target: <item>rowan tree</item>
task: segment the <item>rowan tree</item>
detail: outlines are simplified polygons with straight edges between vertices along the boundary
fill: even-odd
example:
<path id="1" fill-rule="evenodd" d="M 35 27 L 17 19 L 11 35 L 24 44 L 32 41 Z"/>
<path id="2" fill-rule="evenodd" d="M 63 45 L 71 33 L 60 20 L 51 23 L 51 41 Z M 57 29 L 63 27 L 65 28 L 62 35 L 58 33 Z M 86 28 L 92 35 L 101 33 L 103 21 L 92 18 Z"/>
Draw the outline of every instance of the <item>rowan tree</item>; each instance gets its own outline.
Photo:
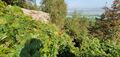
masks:
<path id="1" fill-rule="evenodd" d="M 120 39 L 120 0 L 114 0 L 111 8 L 105 7 L 104 10 L 105 8 L 105 12 L 102 14 L 100 19 L 97 19 L 96 24 L 96 26 L 92 28 L 90 33 L 94 36 L 101 38 L 103 39 L 101 40 L 110 39 L 119 41 Z"/>

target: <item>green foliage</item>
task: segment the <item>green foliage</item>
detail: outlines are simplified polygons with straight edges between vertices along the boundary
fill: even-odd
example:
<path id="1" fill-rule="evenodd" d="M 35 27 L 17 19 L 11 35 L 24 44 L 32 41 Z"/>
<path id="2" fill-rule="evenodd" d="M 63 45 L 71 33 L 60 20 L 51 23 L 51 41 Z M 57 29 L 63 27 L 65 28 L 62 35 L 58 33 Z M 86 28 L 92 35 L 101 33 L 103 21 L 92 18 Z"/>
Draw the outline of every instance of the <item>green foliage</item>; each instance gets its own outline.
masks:
<path id="1" fill-rule="evenodd" d="M 120 56 L 119 51 L 120 53 L 120 45 L 113 41 L 109 40 L 105 41 L 106 42 L 102 42 L 98 39 L 96 38 L 88 39 L 90 38 L 85 38 L 82 43 L 80 49 L 80 57 L 119 57 Z"/>
<path id="2" fill-rule="evenodd" d="M 100 30 L 105 32 L 105 36 L 108 36 L 112 38 L 116 38 L 116 40 L 112 40 L 108 39 L 104 41 L 103 41 L 100 39 L 99 38 L 107 38 L 105 37 L 101 37 L 101 35 L 98 35 L 98 38 L 92 37 L 88 32 L 89 32 L 88 27 L 89 29 L 89 25 L 94 24 L 89 22 L 92 22 L 86 18 L 81 16 L 76 13 L 73 13 L 73 16 L 65 20 L 64 30 L 61 30 L 56 26 L 51 23 L 45 24 L 40 21 L 33 20 L 31 17 L 24 15 L 20 7 L 14 6 L 6 6 L 6 4 L 4 2 L 0 1 L 0 57 L 120 57 L 120 44 L 116 41 L 118 36 L 115 35 L 119 35 L 119 23 L 120 21 L 118 19 L 114 20 L 105 20 L 99 21 L 99 24 L 101 25 L 96 24 L 96 29 L 100 28 Z M 56 20 L 60 22 L 61 19 L 58 18 L 63 18 L 64 20 L 66 13 L 65 12 L 57 10 L 62 8 L 62 6 L 57 2 L 63 3 L 63 0 L 58 1 L 52 0 L 50 1 L 48 1 L 52 3 L 49 4 L 44 4 L 49 6 L 45 10 L 49 12 Z M 50 9 L 49 11 L 49 8 L 50 6 L 48 5 L 52 5 Z M 49 3 L 48 2 L 44 2 L 47 3 Z M 53 21 L 57 22 L 55 20 Z M 46 1 L 48 0 L 43 0 Z M 55 5 L 55 9 L 54 7 Z M 59 4 L 56 4 L 57 3 Z M 58 7 L 60 8 L 57 8 Z M 52 14 L 53 12 L 53 15 Z M 100 24 L 101 23 L 103 24 Z M 111 25 L 108 25 L 109 24 Z M 99 27 L 100 26 L 102 27 Z M 102 30 L 103 29 L 105 30 Z M 109 34 L 106 34 L 107 33 Z"/>
<path id="3" fill-rule="evenodd" d="M 39 53 L 40 48 L 44 47 L 43 46 L 42 42 L 38 39 L 31 39 L 27 41 L 26 42 L 24 48 L 21 50 L 20 57 L 40 57 L 40 51 Z"/>
<path id="4" fill-rule="evenodd" d="M 120 20 L 118 19 L 111 19 L 107 20 L 97 20 L 96 25 L 92 28 L 91 29 L 91 33 L 92 35 L 97 37 L 101 39 L 102 40 L 110 39 L 115 40 L 119 42 L 120 40 L 120 34 L 119 36 L 120 28 L 119 30 L 120 26 L 119 28 L 120 25 L 119 24 Z"/>
<path id="5" fill-rule="evenodd" d="M 4 9 L 6 5 L 5 3 L 0 0 L 0 15 L 3 14 Z"/>
<path id="6" fill-rule="evenodd" d="M 69 47 L 65 47 L 65 48 L 60 50 L 58 55 L 56 56 L 59 57 L 77 57 L 75 54 L 70 52 L 70 48 Z"/>
<path id="7" fill-rule="evenodd" d="M 22 5 L 20 6 L 27 9 L 36 10 L 40 10 L 38 6 L 38 5 L 31 3 L 27 2 Z"/>
<path id="8" fill-rule="evenodd" d="M 68 47 L 70 49 L 69 52 L 75 54 L 77 53 L 75 53 L 76 47 L 75 49 L 73 42 L 72 44 L 72 39 L 65 33 L 60 31 L 55 25 L 51 24 L 45 24 L 39 21 L 32 20 L 29 16 L 25 16 L 21 11 L 19 7 L 13 6 L 8 6 L 4 8 L 4 13 L 1 17 L 0 15 L 0 57 L 23 57 L 27 56 L 34 57 L 57 57 L 57 55 L 58 55 L 60 51 L 59 50 L 65 51 L 61 49 L 65 49 L 63 48 Z"/>
<path id="9" fill-rule="evenodd" d="M 51 19 L 51 21 L 57 25 L 57 26 L 61 28 L 63 26 L 65 17 L 66 17 L 67 12 L 67 8 L 64 0 L 44 0 L 42 1 L 42 5 L 41 8 L 42 6 L 42 11 L 49 13 L 51 16 L 52 21 Z"/>
<path id="10" fill-rule="evenodd" d="M 120 43 L 119 45 L 116 41 L 108 40 L 103 43 L 101 44 L 103 45 L 101 45 L 103 49 L 106 53 L 108 57 L 120 57 Z M 104 45 L 104 43 L 105 43 L 105 44 Z"/>
<path id="11" fill-rule="evenodd" d="M 98 38 L 96 38 L 92 37 L 89 33 L 89 30 L 87 29 L 91 28 L 88 26 L 92 26 L 90 25 L 95 26 L 91 23 L 89 23 L 93 21 L 91 21 L 86 18 L 82 17 L 75 12 L 75 13 L 73 13 L 72 19 L 71 17 L 66 20 L 64 30 L 65 28 L 65 30 L 71 38 L 73 38 L 76 45 L 74 46 L 79 48 L 79 50 L 75 52 L 79 52 L 76 54 L 78 57 L 118 57 L 120 56 L 119 52 L 120 52 L 119 50 L 120 44 L 117 44 L 117 42 L 113 40 L 109 40 L 103 41 Z M 72 56 L 74 57 L 74 55 L 70 55 Z M 99 35 L 98 37 L 100 37 Z M 67 55 L 65 56 L 67 57 Z"/>
<path id="12" fill-rule="evenodd" d="M 17 7 L 18 6 L 19 6 L 23 8 L 34 10 L 40 10 L 38 5 L 36 4 L 36 0 L 19 0 Z"/>
<path id="13" fill-rule="evenodd" d="M 104 51 L 101 53 L 104 53 L 104 55 L 101 54 L 100 57 L 120 57 L 120 28 L 119 30 L 120 26 L 120 16 L 119 11 L 120 5 L 118 3 L 120 0 L 114 0 L 113 3 L 112 9 L 110 9 L 106 7 L 105 9 L 105 13 L 102 14 L 100 19 L 97 19 L 96 24 L 95 22 L 95 26 L 90 29 L 91 33 L 94 37 L 96 37 L 100 39 L 100 43 L 99 41 L 100 45 L 100 49 L 98 49 Z"/>
<path id="14" fill-rule="evenodd" d="M 21 3 L 23 0 L 0 0 L 6 3 L 7 5 L 16 5 L 19 6 L 19 3 L 23 4 L 23 3 Z M 24 1 L 25 1 L 25 0 Z"/>
<path id="15" fill-rule="evenodd" d="M 1 0 L 3 1 L 8 5 L 13 5 L 18 6 L 23 8 L 35 10 L 39 10 L 38 6 L 36 5 L 36 1 L 34 0 L 35 1 L 27 0 Z"/>
<path id="16" fill-rule="evenodd" d="M 113 2 L 112 9 L 110 9 L 106 7 L 105 8 L 105 12 L 102 14 L 100 19 L 97 19 L 96 24 L 95 22 L 96 25 L 92 28 L 91 29 L 91 34 L 96 37 L 101 38 L 101 40 L 112 39 L 113 40 L 117 40 L 115 41 L 120 42 L 120 13 L 119 12 L 120 4 L 118 4 L 120 1 L 120 0 L 114 0 Z"/>
<path id="17" fill-rule="evenodd" d="M 80 49 L 80 56 L 83 57 L 102 57 L 102 55 L 105 55 L 103 50 L 101 48 L 101 44 L 99 40 L 97 38 L 93 39 L 85 38 L 82 42 Z"/>
<path id="18" fill-rule="evenodd" d="M 88 34 L 89 20 L 87 18 L 83 17 L 82 17 L 77 13 L 73 13 L 73 16 L 70 18 L 66 19 L 65 25 L 64 28 L 67 34 L 68 33 L 71 37 L 72 38 L 73 38 L 75 42 L 77 41 L 78 42 L 80 43 L 75 43 L 79 46 L 81 41 L 82 41 L 82 39 L 88 35 Z"/>

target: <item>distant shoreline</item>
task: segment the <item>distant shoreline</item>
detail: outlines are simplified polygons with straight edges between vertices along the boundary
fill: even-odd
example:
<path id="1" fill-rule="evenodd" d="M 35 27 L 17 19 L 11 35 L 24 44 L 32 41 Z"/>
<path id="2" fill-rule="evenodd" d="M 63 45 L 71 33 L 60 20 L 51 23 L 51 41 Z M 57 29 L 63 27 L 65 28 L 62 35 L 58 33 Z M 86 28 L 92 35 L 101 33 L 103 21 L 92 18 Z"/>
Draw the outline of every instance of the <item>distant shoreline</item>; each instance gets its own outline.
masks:
<path id="1" fill-rule="evenodd" d="M 83 9 L 81 10 L 70 10 L 68 11 L 68 15 L 70 15 L 75 11 L 76 11 L 82 15 L 94 16 L 95 15 L 99 16 L 100 15 L 105 12 L 104 11 L 103 9 Z"/>
<path id="2" fill-rule="evenodd" d="M 68 11 L 68 13 L 67 17 L 72 17 L 73 12 L 76 11 L 79 13 L 80 13 L 81 16 L 91 19 L 100 18 L 100 14 L 101 16 L 104 12 L 104 10 L 102 9 L 84 9 L 80 10 L 74 10 Z"/>

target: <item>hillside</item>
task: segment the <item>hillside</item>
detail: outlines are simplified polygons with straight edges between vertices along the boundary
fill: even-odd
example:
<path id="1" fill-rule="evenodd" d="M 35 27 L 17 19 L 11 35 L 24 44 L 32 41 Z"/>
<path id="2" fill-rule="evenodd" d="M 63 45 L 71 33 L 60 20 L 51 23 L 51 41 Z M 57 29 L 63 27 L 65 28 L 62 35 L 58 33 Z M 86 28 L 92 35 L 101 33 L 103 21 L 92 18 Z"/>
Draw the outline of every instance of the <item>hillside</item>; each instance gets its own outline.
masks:
<path id="1" fill-rule="evenodd" d="M 37 0 L 0 0 L 0 57 L 120 57 L 120 12 L 119 14 L 120 8 L 120 4 L 118 4 L 120 1 L 120 0 L 115 0 L 113 3 L 113 4 L 112 8 L 107 8 L 106 6 L 104 13 L 101 13 L 99 17 L 100 18 L 91 18 L 87 18 L 90 16 L 85 16 L 81 15 L 82 13 L 75 11 L 72 13 L 70 13 L 70 17 L 68 16 L 67 15 L 67 6 L 65 2 L 65 0 L 42 0 L 41 6 L 36 5 L 36 1 L 39 1 Z M 96 9 L 90 12 L 94 15 L 94 11 L 96 12 L 97 11 Z M 86 10 L 88 13 L 89 11 L 90 10 Z M 86 13 L 86 14 L 90 15 L 87 13 Z M 85 9 L 80 9 L 83 10 Z"/>
<path id="2" fill-rule="evenodd" d="M 41 19 L 43 17 L 38 17 L 40 16 L 46 15 L 48 13 L 42 13 L 44 12 L 22 9 L 21 11 L 21 8 L 17 6 L 7 6 L 2 4 L 2 2 L 0 2 L 3 6 L 4 7 L 0 7 L 0 9 L 4 9 L 2 10 L 0 10 L 0 41 L 0 57 L 32 57 L 30 56 L 37 57 L 42 57 L 40 56 L 44 57 L 48 56 L 49 57 L 55 57 L 60 53 L 67 47 L 69 48 L 68 52 L 72 53 L 73 52 L 75 51 L 71 50 L 75 48 L 73 42 L 72 44 L 72 40 L 65 32 L 61 32 L 59 28 L 57 28 L 54 24 L 48 23 L 46 24 L 40 21 L 43 20 L 44 22 L 44 19 Z M 35 20 L 32 18 L 39 19 L 41 20 Z M 37 16 L 32 15 L 33 14 L 38 15 L 40 15 L 36 17 Z M 28 12 L 29 11 L 30 11 L 32 12 Z M 29 13 L 31 14 L 30 16 Z M 46 20 L 46 17 L 45 18 Z"/>

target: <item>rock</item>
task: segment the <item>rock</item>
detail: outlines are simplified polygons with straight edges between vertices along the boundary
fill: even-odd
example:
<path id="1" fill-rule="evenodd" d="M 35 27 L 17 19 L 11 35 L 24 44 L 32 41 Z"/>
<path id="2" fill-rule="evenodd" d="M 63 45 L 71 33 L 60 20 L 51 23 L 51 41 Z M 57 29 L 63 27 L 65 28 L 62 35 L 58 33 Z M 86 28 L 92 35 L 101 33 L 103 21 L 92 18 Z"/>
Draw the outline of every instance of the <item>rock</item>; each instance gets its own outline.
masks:
<path id="1" fill-rule="evenodd" d="M 50 21 L 50 17 L 49 14 L 41 11 L 30 10 L 28 9 L 21 8 L 24 14 L 25 14 L 32 17 L 34 21 L 35 20 L 39 20 L 45 23 L 48 23 Z"/>

